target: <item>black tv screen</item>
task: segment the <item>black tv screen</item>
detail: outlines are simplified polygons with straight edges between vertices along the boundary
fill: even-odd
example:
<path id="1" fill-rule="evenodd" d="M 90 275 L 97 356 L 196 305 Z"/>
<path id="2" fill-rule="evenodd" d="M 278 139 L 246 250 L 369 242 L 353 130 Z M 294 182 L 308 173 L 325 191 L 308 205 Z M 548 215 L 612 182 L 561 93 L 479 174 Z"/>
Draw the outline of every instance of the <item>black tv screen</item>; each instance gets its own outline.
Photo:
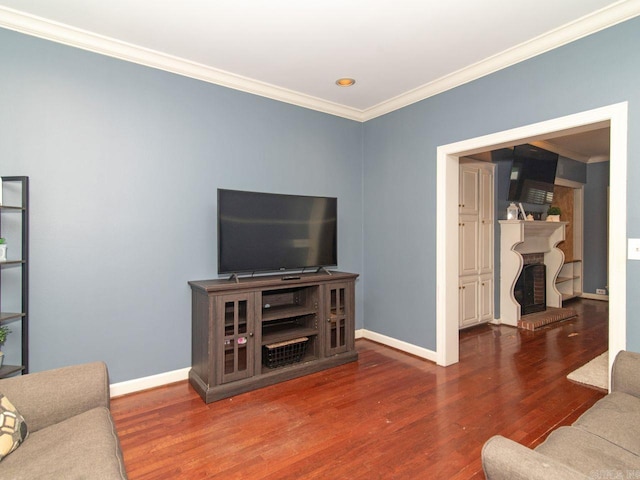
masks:
<path id="1" fill-rule="evenodd" d="M 337 266 L 337 198 L 278 194 L 218 189 L 218 273 L 232 273 L 288 270 Z"/>
<path id="2" fill-rule="evenodd" d="M 558 159 L 558 154 L 528 144 L 516 146 L 513 151 L 513 162 L 510 177 L 510 186 L 507 200 L 535 204 L 551 204 L 553 200 L 553 195 Z"/>

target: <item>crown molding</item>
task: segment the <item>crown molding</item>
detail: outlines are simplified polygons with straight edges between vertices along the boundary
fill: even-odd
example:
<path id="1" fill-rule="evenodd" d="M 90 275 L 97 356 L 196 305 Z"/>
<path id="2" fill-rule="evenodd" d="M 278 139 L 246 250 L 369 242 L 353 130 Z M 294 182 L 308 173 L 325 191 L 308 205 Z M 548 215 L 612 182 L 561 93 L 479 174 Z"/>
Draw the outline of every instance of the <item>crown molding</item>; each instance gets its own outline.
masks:
<path id="1" fill-rule="evenodd" d="M 640 0 L 621 0 L 621 1 L 538 37 L 424 85 L 364 110 L 357 109 L 294 91 L 149 49 L 141 47 L 5 7 L 0 6 L 0 27 L 74 47 L 222 86 L 356 121 L 363 122 L 391 112 L 477 79 L 609 27 L 640 15 Z"/>

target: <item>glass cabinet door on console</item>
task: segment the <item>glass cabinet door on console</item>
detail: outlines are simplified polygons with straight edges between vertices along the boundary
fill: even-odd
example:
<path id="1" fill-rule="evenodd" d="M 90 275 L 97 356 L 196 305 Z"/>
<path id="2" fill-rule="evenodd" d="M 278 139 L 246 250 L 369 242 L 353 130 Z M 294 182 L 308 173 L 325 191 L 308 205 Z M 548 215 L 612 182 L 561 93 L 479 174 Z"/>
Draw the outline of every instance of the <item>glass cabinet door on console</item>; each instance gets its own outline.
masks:
<path id="1" fill-rule="evenodd" d="M 223 320 L 219 322 L 219 334 L 217 338 L 221 339 L 223 345 L 218 345 L 219 350 L 218 361 L 218 379 L 220 384 L 251 377 L 254 373 L 254 294 L 236 295 L 221 296 L 218 301 L 218 307 L 217 318 Z"/>
<path id="2" fill-rule="evenodd" d="M 352 319 L 351 311 L 352 305 L 352 292 L 347 283 L 333 283 L 326 286 L 326 296 L 325 296 L 327 316 L 325 330 L 325 354 L 329 356 L 348 351 L 353 340 L 349 336 L 353 333 L 353 328 L 348 324 Z"/>

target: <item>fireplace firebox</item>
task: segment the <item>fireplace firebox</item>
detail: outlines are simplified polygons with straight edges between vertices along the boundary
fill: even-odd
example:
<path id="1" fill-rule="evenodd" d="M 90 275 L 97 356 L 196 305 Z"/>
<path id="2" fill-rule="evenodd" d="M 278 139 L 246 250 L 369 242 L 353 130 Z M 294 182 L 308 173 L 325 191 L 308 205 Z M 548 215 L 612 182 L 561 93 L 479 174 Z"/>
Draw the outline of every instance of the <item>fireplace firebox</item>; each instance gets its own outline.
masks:
<path id="1" fill-rule="evenodd" d="M 546 266 L 542 263 L 532 263 L 530 264 L 525 264 L 514 288 L 514 297 L 521 307 L 521 316 L 546 310 Z"/>

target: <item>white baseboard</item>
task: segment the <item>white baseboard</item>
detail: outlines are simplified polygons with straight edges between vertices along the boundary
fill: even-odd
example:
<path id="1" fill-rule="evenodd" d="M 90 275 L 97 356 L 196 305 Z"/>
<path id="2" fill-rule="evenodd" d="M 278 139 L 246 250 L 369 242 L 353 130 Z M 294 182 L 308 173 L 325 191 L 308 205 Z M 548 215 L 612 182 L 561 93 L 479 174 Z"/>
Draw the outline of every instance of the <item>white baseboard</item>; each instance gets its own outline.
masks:
<path id="1" fill-rule="evenodd" d="M 435 362 L 437 361 L 437 353 L 431 350 L 421 347 L 374 332 L 364 329 L 356 330 L 356 338 L 365 338 L 413 355 Z"/>
<path id="2" fill-rule="evenodd" d="M 585 293 L 580 294 L 580 298 L 592 299 L 597 300 L 606 301 L 610 300 L 608 295 L 601 294 Z"/>
<path id="3" fill-rule="evenodd" d="M 177 382 L 187 380 L 190 367 L 172 371 L 122 382 L 116 383 L 110 385 L 110 396 L 112 398 Z M 383 335 L 363 329 L 359 329 L 355 331 L 355 338 L 365 338 L 431 361 L 436 361 L 436 353 L 430 350 L 420 347 Z"/>
<path id="4" fill-rule="evenodd" d="M 189 367 L 181 369 L 150 376 L 112 384 L 110 386 L 110 397 L 115 397 L 124 395 L 177 382 L 188 379 Z"/>

